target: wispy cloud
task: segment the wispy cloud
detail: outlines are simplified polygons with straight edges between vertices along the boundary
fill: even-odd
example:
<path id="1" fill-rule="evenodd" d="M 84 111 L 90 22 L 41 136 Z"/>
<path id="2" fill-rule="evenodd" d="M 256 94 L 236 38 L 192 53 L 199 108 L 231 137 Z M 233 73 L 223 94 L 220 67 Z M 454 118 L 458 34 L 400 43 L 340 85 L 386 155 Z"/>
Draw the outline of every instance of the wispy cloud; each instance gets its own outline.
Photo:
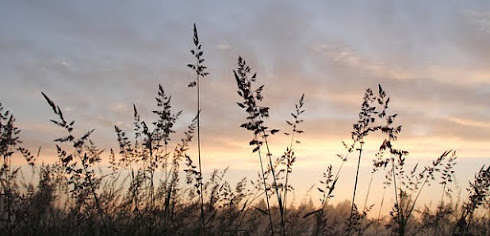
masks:
<path id="1" fill-rule="evenodd" d="M 482 31 L 486 33 L 490 33 L 490 11 L 469 10 L 465 12 L 470 22 L 474 24 L 477 28 L 477 29 Z"/>

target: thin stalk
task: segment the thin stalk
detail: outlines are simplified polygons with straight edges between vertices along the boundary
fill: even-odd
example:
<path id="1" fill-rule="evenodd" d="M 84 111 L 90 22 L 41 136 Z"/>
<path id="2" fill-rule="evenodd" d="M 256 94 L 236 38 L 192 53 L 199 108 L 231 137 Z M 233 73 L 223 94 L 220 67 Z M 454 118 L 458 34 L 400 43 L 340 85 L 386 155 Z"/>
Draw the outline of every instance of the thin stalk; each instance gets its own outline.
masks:
<path id="1" fill-rule="evenodd" d="M 150 204 L 149 221 L 150 219 L 149 226 L 149 235 L 152 235 L 153 228 L 153 217 L 154 197 L 154 170 L 152 169 L 153 161 L 153 156 L 152 139 L 152 135 L 149 135 L 149 156 L 150 154 L 149 159 L 150 183 Z"/>
<path id="2" fill-rule="evenodd" d="M 262 161 L 262 156 L 260 152 L 260 150 L 258 150 L 259 159 L 261 168 L 261 173 L 263 181 L 265 194 L 266 198 L 267 207 L 269 218 L 272 235 L 274 235 L 273 223 L 272 218 L 270 207 L 269 199 L 267 191 L 267 187 L 264 174 L 263 162 Z"/>
<path id="3" fill-rule="evenodd" d="M 268 142 L 266 136 L 266 134 L 264 130 L 262 130 L 264 136 L 264 140 L 266 145 L 267 151 L 267 156 L 269 160 L 269 163 L 271 168 L 271 172 L 273 176 L 273 181 L 274 187 L 276 191 L 276 196 L 277 196 L 280 213 L 281 220 L 282 234 L 282 235 L 286 235 L 285 234 L 284 215 L 282 202 L 281 197 L 281 193 L 280 195 L 279 189 L 277 185 L 276 177 L 272 161 L 272 155 L 269 148 Z"/>
<path id="4" fill-rule="evenodd" d="M 323 218 L 325 208 L 327 205 L 329 198 L 330 194 L 326 195 L 324 195 L 323 202 L 321 209 L 319 210 L 320 212 L 317 216 L 317 226 L 315 231 L 315 235 L 318 235 L 320 231 L 321 226 L 322 228 L 323 223 L 321 219 Z M 339 177 L 340 172 L 342 169 L 345 162 L 346 161 L 342 161 L 342 163 L 339 168 L 334 178 L 334 179 L 333 183 L 331 187 L 335 187 L 334 186 L 337 181 Z"/>
<path id="5" fill-rule="evenodd" d="M 368 190 L 365 198 L 363 209 L 365 209 L 362 211 L 366 211 L 367 207 L 368 198 L 369 196 L 371 187 L 374 174 L 374 171 L 373 173 L 372 171 L 371 176 L 368 186 Z M 361 223 L 360 221 L 361 227 L 364 219 L 364 218 L 361 218 Z M 360 232 L 358 232 L 358 235 L 360 235 Z"/>
<path id="6" fill-rule="evenodd" d="M 289 171 L 289 159 L 287 159 L 286 174 L 285 178 L 284 195 L 283 201 L 284 213 L 284 217 L 287 217 L 287 197 L 288 189 Z M 296 127 L 296 123 L 293 128 L 293 130 L 292 134 L 289 148 L 289 152 L 287 158 L 292 158 L 292 151 L 294 138 Z"/>
<path id="7" fill-rule="evenodd" d="M 164 180 L 163 185 L 165 186 L 165 190 L 168 197 L 169 193 L 170 192 L 168 192 L 170 188 L 168 185 L 168 179 L 170 174 L 169 171 L 172 170 L 168 168 L 168 159 L 170 156 L 168 152 L 167 151 L 168 145 L 169 144 L 165 143 L 164 148 Z M 167 197 L 165 197 L 164 204 L 165 207 L 164 212 L 164 235 L 166 235 L 167 229 L 168 210 L 168 206 Z"/>
<path id="8" fill-rule="evenodd" d="M 334 178 L 334 183 L 336 183 L 339 178 L 340 172 L 342 169 L 345 162 L 346 161 L 342 161 L 342 163 L 339 168 Z M 325 196 L 322 207 L 322 213 L 323 211 L 323 210 L 326 206 L 329 198 L 327 197 L 329 196 Z"/>
<path id="9" fill-rule="evenodd" d="M 368 186 L 368 190 L 365 198 L 364 205 L 363 209 L 367 209 L 367 205 L 369 194 L 370 196 L 370 191 L 373 179 L 374 173 L 373 171 L 371 174 L 371 176 Z"/>
<path id="10" fill-rule="evenodd" d="M 267 136 L 264 129 L 263 131 L 262 129 L 262 133 L 267 150 L 267 154 L 266 155 L 269 160 L 270 168 L 271 166 L 271 172 L 273 176 L 273 184 L 276 191 L 276 195 L 278 199 L 278 203 L 280 212 L 281 222 L 282 235 L 286 235 L 285 234 L 284 220 L 283 213 L 284 215 L 282 202 L 281 198 L 281 195 L 278 188 L 274 168 L 272 161 L 272 156 L 268 143 Z M 272 218 L 271 214 L 270 209 L 267 192 L 267 188 L 266 186 L 264 172 L 260 150 L 258 151 L 261 165 L 262 176 L 263 178 L 267 201 L 269 216 L 270 217 L 271 229 L 273 229 Z M 255 139 L 257 139 L 257 136 L 255 136 Z M 258 120 L 262 121 L 260 118 Z M 273 230 L 272 233 L 273 235 Z"/>
<path id="11" fill-rule="evenodd" d="M 201 156 L 201 152 L 200 131 L 200 78 L 198 73 L 197 76 L 197 141 L 198 151 L 199 171 L 199 177 L 200 177 L 199 181 L 200 189 L 200 197 L 201 205 L 200 203 L 201 216 L 201 220 L 202 228 L 204 235 L 206 235 L 204 215 L 204 209 L 203 190 L 202 177 Z M 196 64 L 198 64 L 199 63 L 197 58 L 197 62 Z"/>
<path id="12" fill-rule="evenodd" d="M 362 141 L 361 140 L 360 144 L 358 160 L 356 174 L 354 189 L 352 201 L 351 206 L 351 208 L 348 231 L 348 235 L 350 235 L 352 227 L 352 219 L 355 199 L 357 187 L 359 171 L 361 158 L 362 156 L 362 147 L 364 142 Z"/>
<path id="13" fill-rule="evenodd" d="M 425 181 L 424 181 L 417 194 L 416 197 L 413 202 L 412 205 L 409 210 L 408 213 L 406 220 L 407 222 L 412 213 L 414 209 L 416 203 L 419 197 L 422 190 L 428 181 L 429 176 L 428 178 L 427 176 Z"/>
<path id="14" fill-rule="evenodd" d="M 392 159 L 392 169 L 393 181 L 395 193 L 395 202 L 397 209 L 397 221 L 400 223 L 401 212 L 402 210 L 399 204 L 398 197 L 398 192 L 396 183 L 395 170 L 394 163 L 394 159 Z M 400 196 L 401 198 L 401 194 L 400 192 Z"/>
<path id="15" fill-rule="evenodd" d="M 170 202 L 172 190 L 173 185 L 171 182 L 167 190 L 167 195 L 165 199 L 165 208 L 164 212 L 165 216 L 164 225 L 164 235 L 167 235 L 169 218 L 170 216 Z"/>
<path id="16" fill-rule="evenodd" d="M 167 186 L 168 182 L 168 160 L 169 156 L 167 152 L 167 146 L 168 146 L 165 142 L 164 149 L 164 180 L 165 178 L 164 183 L 164 185 Z"/>
<path id="17" fill-rule="evenodd" d="M 384 202 L 385 192 L 386 192 L 386 188 L 384 188 L 383 195 L 380 205 L 379 211 L 378 213 L 377 222 L 375 230 L 375 235 L 377 236 L 378 234 L 378 230 L 380 222 L 381 213 Z"/>

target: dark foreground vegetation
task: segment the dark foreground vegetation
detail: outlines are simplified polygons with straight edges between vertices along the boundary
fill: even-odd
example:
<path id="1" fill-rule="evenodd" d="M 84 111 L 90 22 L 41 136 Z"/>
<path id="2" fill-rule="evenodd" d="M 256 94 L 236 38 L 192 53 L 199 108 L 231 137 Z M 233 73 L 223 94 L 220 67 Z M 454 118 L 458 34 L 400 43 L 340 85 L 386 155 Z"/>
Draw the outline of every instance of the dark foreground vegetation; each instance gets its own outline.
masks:
<path id="1" fill-rule="evenodd" d="M 238 97 L 237 105 L 244 110 L 243 124 L 236 124 L 249 131 L 251 139 L 246 141 L 259 161 L 257 178 L 252 180 L 244 178 L 233 186 L 226 180 L 226 169 L 214 171 L 209 179 L 203 179 L 202 171 L 213 167 L 201 166 L 200 135 L 200 84 L 208 74 L 196 28 L 194 27 L 194 47 L 191 51 L 196 61 L 188 66 L 197 76 L 188 86 L 196 90 L 196 118 L 190 122 L 181 140 L 173 140 L 175 123 L 182 114 L 171 107 L 171 98 L 162 86 L 158 86 L 153 121 L 142 120 L 135 105 L 133 130 L 124 130 L 116 126 L 114 134 L 120 147 L 104 151 L 91 140 L 92 131 L 75 130 L 74 121 L 64 114 L 58 104 L 43 93 L 44 98 L 54 114 L 51 122 L 60 129 L 60 136 L 53 141 L 59 158 L 55 164 L 46 165 L 36 163 L 40 150 L 35 154 L 22 146 L 14 116 L 0 104 L 0 154 L 3 158 L 0 174 L 0 231 L 2 235 L 490 235 L 490 201 L 489 197 L 490 167 L 482 166 L 468 186 L 466 198 L 460 203 L 452 201 L 452 184 L 457 156 L 454 150 L 445 151 L 429 165 L 407 169 L 405 162 L 409 152 L 396 145 L 397 138 L 403 127 L 396 123 L 396 115 L 389 111 L 390 99 L 381 86 L 365 91 L 357 121 L 354 123 L 350 142 L 344 142 L 345 152 L 338 155 L 342 162 L 355 161 L 357 170 L 351 202 L 347 201 L 335 206 L 329 203 L 336 188 L 343 164 L 335 169 L 326 162 L 323 177 L 317 185 L 321 198 L 319 202 L 292 206 L 287 196 L 294 188 L 288 183 L 296 160 L 295 146 L 300 144 L 302 119 L 306 97 L 300 94 L 287 123 L 290 129 L 280 131 L 268 126 L 269 108 L 261 103 L 265 86 L 256 85 L 257 77 L 241 56 L 232 75 L 236 81 Z M 367 196 L 356 196 L 360 162 L 374 160 Z M 430 184 L 440 186 L 442 194 L 435 210 L 418 204 L 419 196 Z M 385 175 L 383 199 L 367 202 L 374 174 Z M 281 134 L 290 138 L 282 154 L 271 154 L 269 137 Z M 374 133 L 383 139 L 375 156 L 366 157 L 365 140 Z M 12 158 L 25 158 L 36 178 L 26 181 L 21 169 L 12 167 Z M 373 204 L 382 206 L 390 195 L 396 198 L 390 212 L 372 212 Z M 103 152 L 109 153 L 109 171 L 100 172 L 98 167 Z M 197 145 L 197 153 L 188 153 L 190 145 Z M 363 209 L 355 205 L 364 199 Z"/>

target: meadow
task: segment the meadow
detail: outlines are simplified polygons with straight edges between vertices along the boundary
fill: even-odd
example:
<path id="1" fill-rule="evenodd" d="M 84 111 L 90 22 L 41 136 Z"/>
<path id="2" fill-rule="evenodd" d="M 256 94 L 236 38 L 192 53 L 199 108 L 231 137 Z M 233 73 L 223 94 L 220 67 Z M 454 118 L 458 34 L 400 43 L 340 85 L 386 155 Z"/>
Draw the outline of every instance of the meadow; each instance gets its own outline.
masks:
<path id="1" fill-rule="evenodd" d="M 201 110 L 201 83 L 205 83 L 210 72 L 206 66 L 205 54 L 194 24 L 192 54 L 194 62 L 186 66 L 194 72 L 195 77 L 187 80 L 189 89 L 196 98 L 195 115 L 180 139 L 176 138 L 175 124 L 181 117 L 182 112 L 172 106 L 171 91 L 165 91 L 165 85 L 155 85 L 156 91 L 153 119 L 147 121 L 140 115 L 138 106 L 133 105 L 133 128 L 129 131 L 115 125 L 114 137 L 119 146 L 114 148 L 100 147 L 90 138 L 94 131 L 77 130 L 74 119 L 61 108 L 67 105 L 64 101 L 53 101 L 48 94 L 40 93 L 39 98 L 46 100 L 46 109 L 52 109 L 52 125 L 58 127 L 61 135 L 52 142 L 57 151 L 57 161 L 53 165 L 36 162 L 44 153 L 24 147 L 19 137 L 22 127 L 17 126 L 14 115 L 0 103 L 0 155 L 4 158 L 0 172 L 1 193 L 0 198 L 0 229 L 3 235 L 417 235 L 490 235 L 490 166 L 482 166 L 467 187 L 462 200 L 456 202 L 453 186 L 457 156 L 456 150 L 444 151 L 426 166 L 418 165 L 408 168 L 406 162 L 410 152 L 397 144 L 397 137 L 403 130 L 390 108 L 390 97 L 381 85 L 365 89 L 358 114 L 354 114 L 350 140 L 343 142 L 343 152 L 337 156 L 343 163 L 354 162 L 357 168 L 350 200 L 336 204 L 329 203 L 334 196 L 343 166 L 325 165 L 323 175 L 313 190 L 320 194 L 321 199 L 299 204 L 291 204 L 291 195 L 295 188 L 290 184 L 296 162 L 300 162 L 295 147 L 301 144 L 302 125 L 309 120 L 302 120 L 309 94 L 288 94 L 298 98 L 286 122 L 288 129 L 280 130 L 268 126 L 269 107 L 261 102 L 267 94 L 267 88 L 243 58 L 239 57 L 235 68 L 230 74 L 230 79 L 235 80 L 237 96 L 233 100 L 243 112 L 243 120 L 235 128 L 248 130 L 251 139 L 244 143 L 257 160 L 258 176 L 245 176 L 233 186 L 226 178 L 227 169 L 215 170 L 209 178 L 203 178 L 203 169 L 214 169 L 202 165 L 200 112 L 213 112 L 209 110 Z M 430 185 L 437 186 L 442 193 L 435 208 L 420 204 L 419 197 Z M 270 138 L 276 135 L 286 135 L 289 140 L 282 153 L 272 153 Z M 368 201 L 371 185 L 382 185 L 385 190 L 382 199 Z M 383 205 L 389 196 L 396 199 L 389 212 L 373 212 L 373 205 Z M 363 196 L 358 195 L 358 178 L 370 178 L 367 194 Z M 377 149 L 367 152 L 365 142 L 373 136 L 382 137 Z M 359 176 L 360 162 L 372 162 L 371 176 Z M 99 170 L 103 152 L 109 157 L 107 171 Z M 13 166 L 12 159 L 26 159 L 24 168 Z M 373 183 L 374 173 L 385 175 L 383 183 Z M 29 180 L 23 177 L 26 170 L 31 171 L 36 177 Z M 195 154 L 189 151 L 191 146 L 197 146 Z"/>

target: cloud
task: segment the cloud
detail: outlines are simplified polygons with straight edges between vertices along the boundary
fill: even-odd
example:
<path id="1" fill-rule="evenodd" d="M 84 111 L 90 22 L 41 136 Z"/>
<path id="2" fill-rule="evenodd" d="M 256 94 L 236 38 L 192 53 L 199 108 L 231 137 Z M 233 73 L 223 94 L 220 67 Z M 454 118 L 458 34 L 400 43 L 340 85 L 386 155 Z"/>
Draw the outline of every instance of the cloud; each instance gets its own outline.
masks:
<path id="1" fill-rule="evenodd" d="M 218 44 L 216 47 L 217 49 L 222 50 L 230 50 L 232 47 L 230 45 L 226 44 Z"/>
<path id="2" fill-rule="evenodd" d="M 467 126 L 478 128 L 490 128 L 490 122 L 486 121 L 481 121 L 469 119 L 465 119 L 456 117 L 450 117 L 447 119 L 451 122 L 458 124 L 458 125 Z"/>
<path id="3" fill-rule="evenodd" d="M 477 29 L 482 31 L 486 33 L 490 33 L 490 11 L 485 11 L 467 10 L 465 15 L 468 17 L 469 21 L 477 27 Z"/>

